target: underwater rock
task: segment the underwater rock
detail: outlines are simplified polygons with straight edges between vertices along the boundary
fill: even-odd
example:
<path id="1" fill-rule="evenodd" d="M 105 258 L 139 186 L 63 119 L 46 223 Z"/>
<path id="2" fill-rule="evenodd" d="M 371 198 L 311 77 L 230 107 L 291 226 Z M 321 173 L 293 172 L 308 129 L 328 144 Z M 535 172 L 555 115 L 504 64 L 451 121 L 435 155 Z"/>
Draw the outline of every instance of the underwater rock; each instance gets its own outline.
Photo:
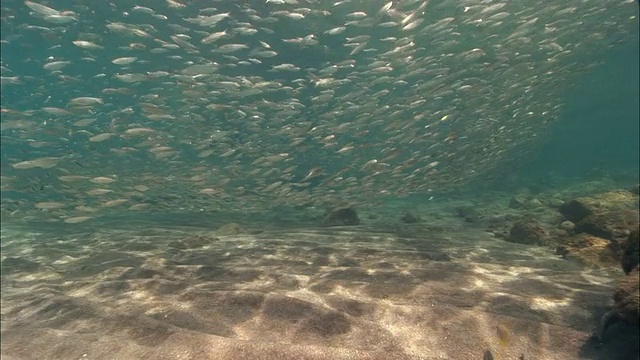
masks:
<path id="1" fill-rule="evenodd" d="M 588 197 L 580 197 L 569 201 L 560 206 L 559 210 L 562 215 L 568 220 L 576 223 L 593 214 L 609 211 L 622 210 L 632 210 L 638 208 L 638 196 L 623 190 L 616 190 Z"/>
<path id="2" fill-rule="evenodd" d="M 478 212 L 475 206 L 469 205 L 465 206 L 460 206 L 455 208 L 455 210 L 457 214 L 457 216 L 462 218 L 467 222 L 476 222 L 481 219 L 479 218 L 481 217 Z"/>
<path id="3" fill-rule="evenodd" d="M 593 210 L 584 202 L 580 200 L 575 199 L 565 203 L 559 207 L 559 211 L 566 219 L 570 221 L 575 222 L 579 221 L 592 214 Z"/>
<path id="4" fill-rule="evenodd" d="M 215 231 L 215 234 L 220 236 L 224 236 L 242 234 L 247 233 L 247 231 L 239 225 L 235 223 L 230 223 L 221 227 Z"/>
<path id="5" fill-rule="evenodd" d="M 637 327 L 640 321 L 640 297 L 639 293 L 640 283 L 640 275 L 637 265 L 630 274 L 622 277 L 617 281 L 613 296 L 614 302 L 614 307 L 602 316 L 597 333 L 597 337 L 602 340 L 607 329 L 611 326 L 621 321 Z"/>
<path id="6" fill-rule="evenodd" d="M 565 258 L 573 258 L 583 264 L 591 267 L 606 268 L 613 270 L 618 267 L 619 261 L 615 251 L 611 247 L 611 241 L 588 234 L 584 233 L 562 239 L 555 252 Z"/>
<path id="7" fill-rule="evenodd" d="M 560 229 L 564 230 L 569 233 L 573 232 L 574 228 L 575 230 L 575 224 L 572 222 L 567 220 L 562 222 L 561 222 L 558 227 Z"/>
<path id="8" fill-rule="evenodd" d="M 526 197 L 522 195 L 516 195 L 510 199 L 509 206 L 509 208 L 514 209 L 524 209 L 527 201 Z"/>
<path id="9" fill-rule="evenodd" d="M 563 243 L 563 240 L 572 235 L 571 233 L 563 229 L 556 228 L 552 228 L 547 230 L 547 236 L 543 240 L 544 245 L 557 250 L 558 245 Z"/>
<path id="10" fill-rule="evenodd" d="M 521 194 L 515 196 L 511 198 L 509 204 L 509 208 L 519 210 L 527 210 L 536 209 L 546 206 L 539 199 L 535 198 L 531 198 Z"/>
<path id="11" fill-rule="evenodd" d="M 586 233 L 618 242 L 620 240 L 624 241 L 632 230 L 638 228 L 638 210 L 625 210 L 623 211 L 610 211 L 592 214 L 586 217 L 577 223 L 576 222 L 575 233 Z"/>
<path id="12" fill-rule="evenodd" d="M 192 236 L 182 239 L 171 241 L 167 246 L 178 249 L 192 249 L 201 247 L 206 245 L 210 243 L 215 240 L 219 239 L 214 237 L 209 237 L 198 235 Z"/>
<path id="13" fill-rule="evenodd" d="M 535 198 L 534 198 L 527 203 L 527 207 L 530 208 L 537 208 L 544 207 L 544 205 L 539 199 Z"/>
<path id="14" fill-rule="evenodd" d="M 640 184 L 638 184 L 627 190 L 633 194 L 638 195 L 640 195 Z"/>
<path id="15" fill-rule="evenodd" d="M 401 218 L 402 221 L 406 223 L 417 223 L 421 221 L 420 217 L 410 212 L 405 212 Z"/>
<path id="16" fill-rule="evenodd" d="M 510 242 L 523 244 L 540 245 L 544 244 L 545 242 L 546 233 L 544 229 L 540 224 L 535 221 L 529 220 L 522 220 L 524 221 L 519 221 L 513 224 L 506 240 Z"/>
<path id="17" fill-rule="evenodd" d="M 360 222 L 360 220 L 355 209 L 351 208 L 342 208 L 334 210 L 328 211 L 324 217 L 323 222 L 324 226 L 349 226 L 358 225 Z"/>
<path id="18" fill-rule="evenodd" d="M 564 201 L 556 197 L 552 197 L 552 198 L 546 200 L 545 202 L 546 206 L 551 207 L 549 208 L 559 209 L 563 204 L 564 206 Z"/>
<path id="19" fill-rule="evenodd" d="M 613 296 L 614 304 L 613 308 L 602 316 L 596 335 L 599 340 L 603 340 L 604 335 L 607 329 L 613 325 L 621 321 L 637 327 L 640 322 L 640 274 L 639 270 L 640 254 L 640 241 L 637 227 L 628 237 L 625 245 L 625 249 L 621 257 L 620 264 L 625 274 L 617 280 Z"/>
<path id="20" fill-rule="evenodd" d="M 630 233 L 625 246 L 623 254 L 622 253 L 621 264 L 622 268 L 625 274 L 629 274 L 632 270 L 639 266 L 640 260 L 640 241 L 638 228 Z"/>

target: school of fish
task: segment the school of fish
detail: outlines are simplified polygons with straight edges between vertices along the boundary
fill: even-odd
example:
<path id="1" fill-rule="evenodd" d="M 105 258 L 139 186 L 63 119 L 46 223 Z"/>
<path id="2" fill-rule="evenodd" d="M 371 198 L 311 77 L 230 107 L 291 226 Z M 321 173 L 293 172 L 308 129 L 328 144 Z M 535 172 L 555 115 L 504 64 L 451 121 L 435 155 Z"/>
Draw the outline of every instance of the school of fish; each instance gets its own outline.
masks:
<path id="1" fill-rule="evenodd" d="M 260 211 L 279 205 L 320 206 L 371 204 L 384 198 L 442 191 L 489 177 L 492 169 L 526 155 L 539 145 L 563 109 L 562 94 L 585 73 L 602 62 L 607 52 L 622 42 L 636 41 L 637 5 L 634 1 L 606 0 L 546 0 L 540 3 L 500 0 L 287 0 L 39 1 L 8 0 L 2 2 L 1 153 L 2 215 L 74 224 L 122 211 Z"/>

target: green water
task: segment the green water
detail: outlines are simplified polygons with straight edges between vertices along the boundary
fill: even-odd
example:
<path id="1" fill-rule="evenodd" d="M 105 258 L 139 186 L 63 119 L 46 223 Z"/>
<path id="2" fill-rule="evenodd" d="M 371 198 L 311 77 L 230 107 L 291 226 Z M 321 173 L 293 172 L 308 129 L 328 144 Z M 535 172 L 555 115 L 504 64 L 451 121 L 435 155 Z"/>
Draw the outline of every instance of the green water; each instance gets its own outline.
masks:
<path id="1" fill-rule="evenodd" d="M 637 203 L 626 190 L 639 183 L 639 50 L 638 5 L 633 1 L 546 1 L 539 3 L 464 0 L 336 1 L 315 0 L 121 1 L 50 1 L 46 3 L 10 0 L 1 2 L 2 73 L 0 139 L 2 259 L 2 356 L 11 359 L 477 359 L 489 353 L 496 359 L 636 359 L 638 333 L 618 324 L 603 343 L 591 338 L 602 314 L 611 308 L 614 280 L 620 273 L 616 260 L 601 267 L 559 256 L 555 247 L 574 233 L 563 231 L 559 205 L 576 197 L 618 191 Z M 519 220 L 539 221 L 550 241 L 533 246 L 509 238 L 509 228 Z M 332 209 L 357 210 L 358 223 L 330 223 Z"/>

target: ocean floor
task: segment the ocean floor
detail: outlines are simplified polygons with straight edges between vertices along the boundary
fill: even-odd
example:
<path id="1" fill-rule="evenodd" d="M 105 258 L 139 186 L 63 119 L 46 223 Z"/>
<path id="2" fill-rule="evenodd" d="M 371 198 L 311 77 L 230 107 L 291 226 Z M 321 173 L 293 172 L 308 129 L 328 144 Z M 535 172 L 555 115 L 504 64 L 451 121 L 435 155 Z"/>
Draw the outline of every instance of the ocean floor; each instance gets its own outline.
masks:
<path id="1" fill-rule="evenodd" d="M 551 249 L 506 242 L 486 232 L 449 219 L 442 219 L 440 224 L 405 224 L 402 230 L 364 225 L 349 227 L 261 227 L 255 222 L 245 232 L 222 236 L 207 227 L 187 226 L 152 227 L 143 223 L 97 230 L 85 226 L 74 231 L 30 233 L 23 227 L 2 223 L 2 359 L 457 359 L 482 359 L 488 351 L 496 359 L 633 359 L 639 348 L 627 345 L 638 335 L 621 325 L 611 328 L 609 341 L 600 344 L 591 338 L 599 317 L 610 306 L 613 280 L 608 274 L 559 257 Z"/>

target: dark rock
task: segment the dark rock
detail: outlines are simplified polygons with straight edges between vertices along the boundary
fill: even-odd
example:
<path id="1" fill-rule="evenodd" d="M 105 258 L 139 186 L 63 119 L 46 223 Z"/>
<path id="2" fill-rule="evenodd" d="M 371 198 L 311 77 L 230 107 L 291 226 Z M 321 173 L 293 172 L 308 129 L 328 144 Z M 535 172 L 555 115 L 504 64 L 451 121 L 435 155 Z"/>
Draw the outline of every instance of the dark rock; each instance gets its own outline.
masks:
<path id="1" fill-rule="evenodd" d="M 597 334 L 598 337 L 601 341 L 607 329 L 612 325 L 618 322 L 622 321 L 637 327 L 640 320 L 640 296 L 639 292 L 640 282 L 640 274 L 637 266 L 631 274 L 624 276 L 617 281 L 613 297 L 614 301 L 614 308 L 603 315 Z"/>
<path id="2" fill-rule="evenodd" d="M 561 245 L 556 248 L 555 254 L 561 256 L 565 260 L 570 253 L 569 250 L 566 246 L 562 245 Z"/>
<path id="3" fill-rule="evenodd" d="M 579 200 L 572 200 L 565 203 L 559 207 L 559 211 L 566 219 L 575 223 L 579 221 L 592 214 L 592 209 L 583 202 Z"/>
<path id="4" fill-rule="evenodd" d="M 421 221 L 420 217 L 409 212 L 406 212 L 401 218 L 402 221 L 406 223 L 417 223 Z"/>
<path id="5" fill-rule="evenodd" d="M 625 210 L 623 211 L 608 211 L 589 215 L 577 223 L 576 222 L 575 233 L 587 233 L 596 236 L 615 241 L 627 238 L 629 233 L 634 229 L 638 228 L 638 210 Z"/>
<path id="6" fill-rule="evenodd" d="M 629 189 L 629 193 L 630 192 L 636 195 L 640 195 L 640 184 L 638 184 Z"/>
<path id="7" fill-rule="evenodd" d="M 559 211 L 566 219 L 575 223 L 580 221 L 590 215 L 610 211 L 633 210 L 638 208 L 638 196 L 626 191 L 618 190 L 620 191 L 611 191 L 589 197 L 581 197 L 571 200 L 560 206 Z"/>
<path id="8" fill-rule="evenodd" d="M 640 244 L 639 233 L 638 228 L 630 233 L 624 251 L 622 255 L 621 263 L 623 271 L 628 274 L 635 268 L 639 266 L 640 260 Z"/>
<path id="9" fill-rule="evenodd" d="M 517 221 L 512 227 L 506 240 L 511 242 L 523 244 L 533 244 L 540 245 L 544 244 L 546 233 L 543 227 L 538 223 L 534 221 L 525 221 Z"/>
<path id="10" fill-rule="evenodd" d="M 470 206 L 464 206 L 456 207 L 455 210 L 458 216 L 464 219 L 465 221 L 470 222 L 477 222 L 480 218 L 480 214 L 479 216 L 478 212 L 474 206 L 468 205 Z"/>
<path id="11" fill-rule="evenodd" d="M 355 209 L 351 208 L 342 208 L 332 211 L 328 211 L 323 220 L 323 224 L 326 226 L 349 226 L 358 225 L 360 222 L 360 220 Z"/>

